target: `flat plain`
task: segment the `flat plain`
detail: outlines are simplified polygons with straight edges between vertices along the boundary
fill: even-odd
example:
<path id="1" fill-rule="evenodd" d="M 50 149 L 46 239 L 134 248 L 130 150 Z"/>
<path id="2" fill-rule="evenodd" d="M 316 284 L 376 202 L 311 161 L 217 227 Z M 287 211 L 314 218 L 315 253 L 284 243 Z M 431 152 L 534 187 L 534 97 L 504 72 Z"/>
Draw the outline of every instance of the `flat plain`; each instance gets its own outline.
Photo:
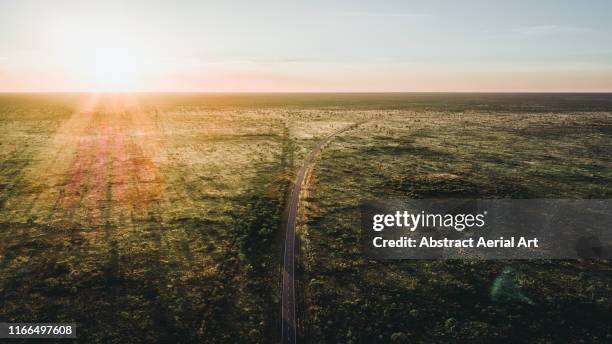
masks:
<path id="1" fill-rule="evenodd" d="M 79 338 L 84 342 L 116 343 L 137 342 L 272 342 L 280 340 L 280 287 L 283 240 L 283 214 L 296 172 L 312 147 L 329 134 L 356 122 L 367 122 L 336 137 L 322 152 L 308 177 L 300 208 L 298 228 L 299 258 L 297 262 L 298 330 L 299 341 L 371 343 L 460 340 L 545 342 L 556 341 L 611 341 L 612 267 L 608 261 L 409 261 L 379 262 L 365 259 L 359 250 L 359 200 L 372 197 L 561 198 L 608 198 L 612 197 L 612 94 L 63 94 L 0 94 L 0 320 L 14 322 L 79 322 Z M 501 302 L 490 293 L 499 276 L 508 276 L 518 296 Z"/>

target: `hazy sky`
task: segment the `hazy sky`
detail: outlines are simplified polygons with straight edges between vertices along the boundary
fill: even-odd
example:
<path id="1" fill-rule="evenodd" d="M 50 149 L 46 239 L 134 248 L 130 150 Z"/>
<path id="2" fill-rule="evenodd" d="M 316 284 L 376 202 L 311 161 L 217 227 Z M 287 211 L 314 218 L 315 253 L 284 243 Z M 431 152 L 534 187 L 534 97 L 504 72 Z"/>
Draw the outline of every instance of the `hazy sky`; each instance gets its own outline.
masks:
<path id="1" fill-rule="evenodd" d="M 184 91 L 612 91 L 612 1 L 353 1 L 195 1 L 140 1 L 0 0 L 0 91 L 72 91 L 95 90 Z"/>

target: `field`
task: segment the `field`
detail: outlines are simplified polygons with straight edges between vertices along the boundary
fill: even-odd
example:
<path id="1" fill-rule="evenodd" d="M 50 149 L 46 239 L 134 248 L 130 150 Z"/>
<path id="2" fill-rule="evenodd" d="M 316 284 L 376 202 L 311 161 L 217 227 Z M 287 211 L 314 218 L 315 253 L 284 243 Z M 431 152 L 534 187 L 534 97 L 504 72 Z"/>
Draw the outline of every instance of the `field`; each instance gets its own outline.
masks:
<path id="1" fill-rule="evenodd" d="M 296 172 L 309 152 L 321 139 L 345 126 L 365 120 L 363 124 L 338 136 L 322 152 L 307 179 L 299 214 L 298 307 L 298 333 L 301 342 L 384 342 L 469 340 L 532 341 L 612 341 L 612 265 L 607 261 L 406 261 L 380 262 L 364 259 L 359 250 L 359 200 L 367 197 L 612 198 L 612 94 L 245 94 L 241 95 L 155 94 L 3 94 L 0 103 L 0 322 L 78 322 L 79 342 L 119 343 L 138 342 L 242 342 L 265 343 L 280 341 L 280 289 L 283 240 L 283 214 Z M 506 270 L 528 301 L 496 302 L 489 293 L 494 282 Z"/>

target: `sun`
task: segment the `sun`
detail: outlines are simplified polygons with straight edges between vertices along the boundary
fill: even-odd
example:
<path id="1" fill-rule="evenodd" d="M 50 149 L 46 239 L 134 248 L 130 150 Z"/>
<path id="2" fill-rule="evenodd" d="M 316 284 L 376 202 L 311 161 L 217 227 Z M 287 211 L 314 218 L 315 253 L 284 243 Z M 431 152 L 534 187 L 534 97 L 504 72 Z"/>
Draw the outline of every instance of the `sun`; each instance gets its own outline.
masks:
<path id="1" fill-rule="evenodd" d="M 78 60 L 74 62 L 74 66 L 77 72 L 91 84 L 96 91 L 133 91 L 139 84 L 142 78 L 143 70 L 136 60 L 138 54 L 132 49 L 112 44 L 102 44 L 92 48 Z"/>
<path id="2" fill-rule="evenodd" d="M 67 75 L 74 79 L 80 84 L 83 90 L 99 92 L 122 92 L 135 91 L 143 87 L 144 78 L 150 67 L 147 63 L 151 53 L 147 51 L 138 37 L 117 29 L 102 27 L 81 26 L 77 28 L 70 27 L 63 30 L 57 36 L 55 40 L 55 50 L 58 63 Z"/>

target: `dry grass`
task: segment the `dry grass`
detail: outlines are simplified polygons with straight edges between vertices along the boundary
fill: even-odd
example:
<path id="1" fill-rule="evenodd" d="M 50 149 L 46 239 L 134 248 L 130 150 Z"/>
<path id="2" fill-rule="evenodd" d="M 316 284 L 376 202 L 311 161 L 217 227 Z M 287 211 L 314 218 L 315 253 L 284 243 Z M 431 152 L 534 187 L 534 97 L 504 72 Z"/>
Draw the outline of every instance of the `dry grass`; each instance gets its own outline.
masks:
<path id="1" fill-rule="evenodd" d="M 0 95 L 0 255 L 0 318 L 12 321 L 78 321 L 81 340 L 89 342 L 258 342 L 275 340 L 279 334 L 279 286 L 282 240 L 281 218 L 288 189 L 303 158 L 320 139 L 341 127 L 367 118 L 374 120 L 337 138 L 322 154 L 310 180 L 306 217 L 304 273 L 300 280 L 305 288 L 308 312 L 302 313 L 311 341 L 364 342 L 387 342 L 394 332 L 404 332 L 419 340 L 429 330 L 441 339 L 447 334 L 443 322 L 450 317 L 458 318 L 467 338 L 477 332 L 490 339 L 496 332 L 503 336 L 520 324 L 513 320 L 508 327 L 496 325 L 500 312 L 487 310 L 487 285 L 504 264 L 479 265 L 468 262 L 375 263 L 362 260 L 356 240 L 359 198 L 397 196 L 426 197 L 433 194 L 470 195 L 480 197 L 609 197 L 611 174 L 610 113 L 604 110 L 611 102 L 605 97 L 566 99 L 552 96 L 390 95 L 122 95 Z M 575 306 L 601 316 L 610 314 L 607 268 L 599 265 L 587 270 L 573 263 L 516 265 L 527 274 L 523 284 L 547 306 L 541 314 L 553 320 L 562 317 L 550 307 L 561 304 L 560 312 Z M 570 321 L 566 328 L 577 336 L 598 335 L 607 328 L 597 322 L 581 329 Z M 551 335 L 548 323 L 535 323 L 535 332 Z M 542 113 L 543 104 L 558 112 Z"/>

